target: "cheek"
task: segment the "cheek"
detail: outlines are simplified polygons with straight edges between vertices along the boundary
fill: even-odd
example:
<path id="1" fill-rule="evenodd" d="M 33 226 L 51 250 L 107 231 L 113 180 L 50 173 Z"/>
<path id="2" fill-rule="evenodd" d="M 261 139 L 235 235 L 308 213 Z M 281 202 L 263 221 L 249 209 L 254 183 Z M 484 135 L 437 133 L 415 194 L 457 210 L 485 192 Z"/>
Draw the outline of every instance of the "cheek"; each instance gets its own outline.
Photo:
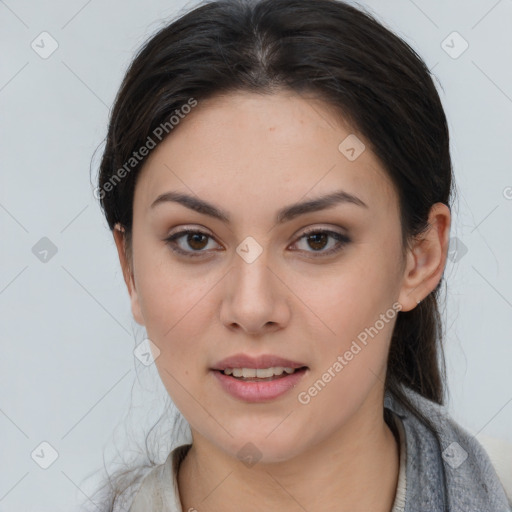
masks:
<path id="1" fill-rule="evenodd" d="M 194 340 L 199 340 L 204 337 L 205 321 L 211 313 L 208 309 L 208 292 L 211 287 L 204 281 L 192 281 L 188 278 L 157 272 L 152 272 L 143 279 L 139 291 L 139 299 L 148 335 L 153 340 L 164 350 L 178 350 L 184 347 L 194 348 Z"/>
<path id="2" fill-rule="evenodd" d="M 190 279 L 190 272 L 186 273 L 180 265 L 172 263 L 172 255 L 171 250 L 160 242 L 156 243 L 152 239 L 145 240 L 142 236 L 136 249 L 135 262 L 136 282 L 139 304 L 149 333 L 150 329 L 158 339 L 162 339 L 173 326 L 200 300 L 202 292 L 202 286 L 197 286 L 195 282 Z"/>
<path id="3" fill-rule="evenodd" d="M 392 258 L 386 258 L 382 250 L 372 250 L 370 246 L 359 249 L 343 260 L 327 274 L 325 272 L 314 274 L 304 272 L 293 277 L 294 291 L 310 309 L 308 317 L 313 318 L 316 314 L 319 328 L 338 339 L 345 340 L 372 324 L 378 319 L 380 314 L 391 308 L 398 295 L 398 276 L 396 272 L 396 265 Z"/>
<path id="4" fill-rule="evenodd" d="M 191 279 L 189 274 L 180 273 L 178 265 L 171 266 L 158 261 L 153 257 L 152 262 L 139 275 L 139 299 L 148 337 L 158 348 L 160 352 L 155 363 L 161 379 L 169 395 L 178 409 L 186 414 L 195 411 L 194 400 L 191 401 L 191 395 L 200 403 L 206 403 L 202 388 L 194 385 L 198 377 L 198 371 L 206 365 L 202 360 L 204 350 L 205 331 L 207 334 L 212 315 L 209 292 L 214 284 L 204 279 Z"/>
<path id="5" fill-rule="evenodd" d="M 138 298 L 148 337 L 161 350 L 156 363 L 166 387 L 174 393 L 178 386 L 166 372 L 170 373 L 181 381 L 188 379 L 202 366 L 206 365 L 201 358 L 206 359 L 204 343 L 208 343 L 208 333 L 217 316 L 212 304 L 216 284 L 220 278 L 219 273 L 198 265 L 192 270 L 188 267 L 171 261 L 170 250 L 149 245 L 139 251 L 136 263 Z"/>
<path id="6" fill-rule="evenodd" d="M 297 288 L 299 297 L 304 297 L 308 308 L 305 312 L 310 323 L 310 334 L 312 339 L 316 339 L 317 365 L 314 377 L 323 379 L 322 375 L 330 369 L 337 375 L 330 387 L 337 393 L 344 394 L 355 385 L 364 387 L 373 383 L 377 377 L 385 367 L 393 328 L 397 316 L 398 278 L 394 256 L 396 249 L 386 251 L 378 250 L 368 244 L 355 251 L 353 257 L 348 258 L 328 275 L 317 280 L 305 275 L 295 281 L 294 290 Z M 342 356 L 342 361 L 338 361 L 338 356 Z M 324 393 L 325 401 L 329 393 Z"/>

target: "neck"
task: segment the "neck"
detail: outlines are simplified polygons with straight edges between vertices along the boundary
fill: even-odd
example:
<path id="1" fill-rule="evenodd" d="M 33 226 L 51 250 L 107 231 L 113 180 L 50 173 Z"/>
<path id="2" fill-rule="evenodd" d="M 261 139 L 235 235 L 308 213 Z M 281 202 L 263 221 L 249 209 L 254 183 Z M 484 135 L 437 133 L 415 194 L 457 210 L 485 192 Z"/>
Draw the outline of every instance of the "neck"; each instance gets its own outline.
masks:
<path id="1" fill-rule="evenodd" d="M 369 510 L 376 512 L 390 512 L 394 501 L 398 481 L 399 463 L 399 443 L 384 420 L 381 408 L 376 408 L 381 414 L 370 417 L 363 423 L 355 421 L 336 432 L 327 439 L 303 451 L 299 455 L 285 461 L 270 463 L 259 462 L 250 467 L 219 449 L 197 433 L 193 431 L 193 443 L 179 469 L 178 483 L 183 510 L 207 510 L 211 512 L 228 512 L 237 510 L 256 511 L 266 508 L 273 510 L 320 510 L 330 512 Z"/>

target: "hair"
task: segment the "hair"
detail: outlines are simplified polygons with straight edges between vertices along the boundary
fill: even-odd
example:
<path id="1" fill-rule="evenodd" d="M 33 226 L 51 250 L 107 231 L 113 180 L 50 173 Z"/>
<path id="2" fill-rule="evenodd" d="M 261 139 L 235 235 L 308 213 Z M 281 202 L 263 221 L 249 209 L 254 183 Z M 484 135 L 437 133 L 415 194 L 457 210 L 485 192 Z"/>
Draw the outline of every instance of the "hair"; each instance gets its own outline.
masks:
<path id="1" fill-rule="evenodd" d="M 132 158 L 135 152 L 163 130 L 172 137 L 169 120 L 194 99 L 199 102 L 217 95 L 238 92 L 271 94 L 282 89 L 318 98 L 364 137 L 394 185 L 398 198 L 404 255 L 409 244 L 429 227 L 428 216 L 433 203 L 440 202 L 449 206 L 453 186 L 447 120 L 429 69 L 418 55 L 408 44 L 366 11 L 336 0 L 218 0 L 203 3 L 162 28 L 144 44 L 128 68 L 112 109 L 98 180 L 100 204 L 111 231 L 118 222 L 125 232 L 125 247 L 130 256 L 134 190 L 146 157 Z M 433 402 L 444 404 L 445 363 L 442 345 L 443 332 L 438 299 L 443 277 L 437 287 L 412 310 L 398 313 L 389 351 L 385 387 L 394 397 L 431 427 L 436 428 L 409 399 L 402 386 L 408 387 Z M 105 509 L 112 510 L 116 499 L 127 486 L 127 482 L 119 478 Z"/>

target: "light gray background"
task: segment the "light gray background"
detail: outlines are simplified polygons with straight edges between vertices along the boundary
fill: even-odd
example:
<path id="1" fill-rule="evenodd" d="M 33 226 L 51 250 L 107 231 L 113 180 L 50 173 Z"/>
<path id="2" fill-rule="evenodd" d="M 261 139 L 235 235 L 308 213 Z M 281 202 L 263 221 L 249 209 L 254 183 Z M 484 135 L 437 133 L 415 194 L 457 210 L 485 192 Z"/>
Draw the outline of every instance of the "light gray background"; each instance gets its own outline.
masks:
<path id="1" fill-rule="evenodd" d="M 0 224 L 1 230 L 0 278 L 1 378 L 0 419 L 0 511 L 72 511 L 91 494 L 100 475 L 93 475 L 119 451 L 127 456 L 144 444 L 144 435 L 163 410 L 166 396 L 154 366 L 145 366 L 133 356 L 133 348 L 144 339 L 144 332 L 132 319 L 113 240 L 93 196 L 89 170 L 93 153 L 106 133 L 107 115 L 125 70 L 136 49 L 170 17 L 196 3 L 157 0 L 141 2 L 85 0 L 35 2 L 10 0 L 0 1 L 2 64 L 0 71 L 1 147 Z M 458 261 L 449 261 L 446 274 L 449 291 L 446 319 L 446 348 L 450 395 L 448 406 L 454 418 L 472 432 L 512 440 L 512 281 L 511 258 L 512 180 L 511 163 L 512 67 L 512 1 L 376 0 L 361 2 L 416 49 L 443 85 L 439 89 L 447 113 L 452 139 L 452 153 L 459 197 L 454 213 L 452 232 L 468 250 Z M 45 471 L 30 456 L 46 440 L 58 453 L 58 459 Z M 56 51 L 44 60 L 30 45 L 45 30 L 59 43 Z M 58 252 L 44 263 L 31 250 L 42 237 L 49 237 Z M 462 40 L 449 38 L 451 57 L 441 45 L 456 30 L 470 46 L 456 59 L 452 54 L 462 49 Z M 169 448 L 164 424 L 161 462 Z M 92 164 L 95 178 L 99 153 Z"/>

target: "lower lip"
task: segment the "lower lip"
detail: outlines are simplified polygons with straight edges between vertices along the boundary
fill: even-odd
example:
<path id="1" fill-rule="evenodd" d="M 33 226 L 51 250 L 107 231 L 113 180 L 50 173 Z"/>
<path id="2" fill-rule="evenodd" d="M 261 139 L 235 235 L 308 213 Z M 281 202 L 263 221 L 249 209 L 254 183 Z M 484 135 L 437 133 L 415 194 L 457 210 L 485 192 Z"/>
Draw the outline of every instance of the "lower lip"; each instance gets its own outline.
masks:
<path id="1" fill-rule="evenodd" d="M 243 381 L 227 375 L 222 372 L 216 370 L 212 371 L 225 391 L 235 398 L 249 402 L 260 402 L 272 400 L 277 398 L 296 386 L 304 376 L 308 370 L 306 367 L 291 374 L 269 381 L 264 381 L 260 382 L 254 381 Z"/>

